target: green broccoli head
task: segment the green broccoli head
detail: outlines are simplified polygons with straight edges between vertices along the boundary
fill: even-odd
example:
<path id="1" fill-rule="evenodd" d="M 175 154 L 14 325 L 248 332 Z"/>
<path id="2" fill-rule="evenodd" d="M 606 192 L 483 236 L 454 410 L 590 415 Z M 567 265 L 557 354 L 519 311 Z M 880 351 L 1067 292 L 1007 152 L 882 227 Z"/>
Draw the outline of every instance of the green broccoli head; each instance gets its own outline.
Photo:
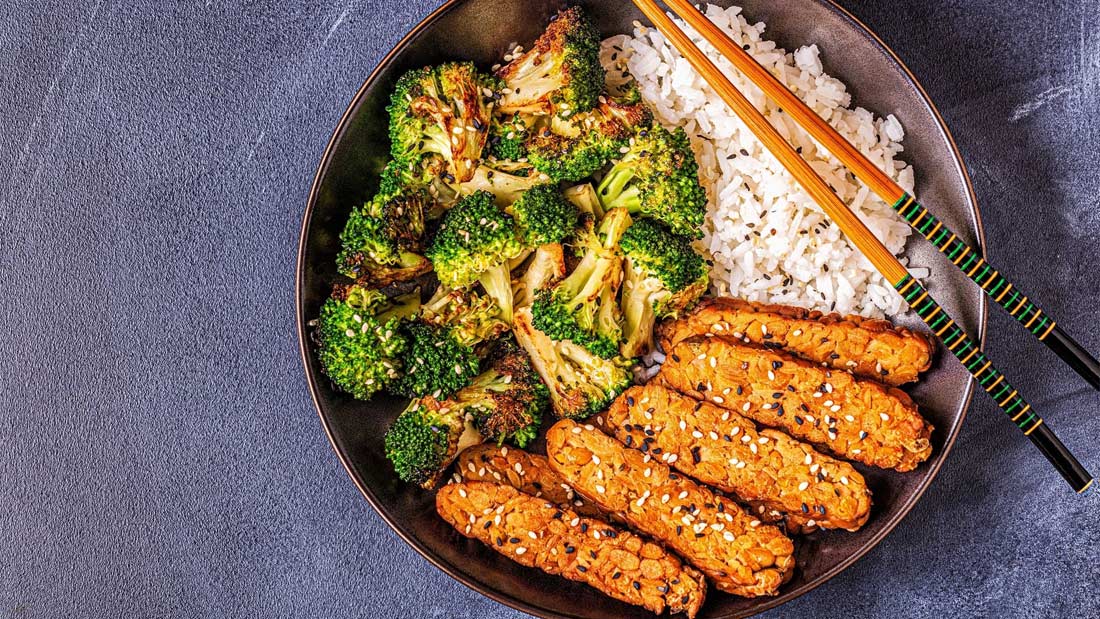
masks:
<path id="1" fill-rule="evenodd" d="M 657 125 L 639 131 L 633 143 L 619 161 L 612 166 L 597 188 L 597 194 L 605 209 L 620 207 L 628 209 L 631 213 L 648 215 L 665 223 L 677 233 L 696 238 L 702 238 L 702 227 L 706 210 L 706 195 L 699 183 L 698 167 L 687 137 L 681 127 L 671 132 Z"/>
<path id="2" fill-rule="evenodd" d="M 623 357 L 633 357 L 646 354 L 653 349 L 653 328 L 657 318 L 674 318 L 698 299 L 706 290 L 709 283 L 708 267 L 703 257 L 695 251 L 689 239 L 671 232 L 666 226 L 652 219 L 644 218 L 635 221 L 623 235 L 620 245 L 626 261 L 622 300 L 624 341 L 620 350 Z"/>
<path id="3" fill-rule="evenodd" d="M 528 138 L 529 122 L 520 113 L 513 113 L 494 117 L 490 126 L 490 132 L 488 140 L 489 151 L 492 156 L 506 161 L 519 161 L 527 156 L 525 142 Z"/>
<path id="4" fill-rule="evenodd" d="M 531 362 L 549 389 L 551 404 L 556 414 L 561 418 L 582 419 L 602 411 L 621 393 L 631 385 L 630 363 L 622 358 L 605 359 L 570 341 L 555 340 L 534 327 L 530 307 L 517 310 L 513 327 L 516 338 L 530 357 Z"/>
<path id="5" fill-rule="evenodd" d="M 542 35 L 536 40 L 531 49 L 497 70 L 496 75 L 505 82 L 497 106 L 500 112 L 551 113 L 566 115 L 589 110 L 595 105 L 604 83 L 605 74 L 599 60 L 600 33 L 579 8 L 573 7 L 559 12 Z"/>
<path id="6" fill-rule="evenodd" d="M 526 155 L 533 166 L 555 181 L 576 181 L 590 176 L 628 148 L 629 142 L 637 130 L 649 126 L 653 117 L 644 103 L 627 104 L 606 95 L 601 95 L 595 108 L 590 111 L 573 114 L 567 118 L 554 117 L 547 126 L 533 133 L 526 144 Z"/>
<path id="7" fill-rule="evenodd" d="M 468 384 L 477 375 L 479 359 L 473 347 L 460 342 L 449 329 L 436 327 L 421 321 L 414 321 L 402 325 L 402 332 L 408 344 L 403 354 L 403 371 L 390 383 L 389 390 L 398 395 L 410 398 L 431 395 L 436 398 L 447 398 Z"/>
<path id="8" fill-rule="evenodd" d="M 521 242 L 529 248 L 548 243 L 559 243 L 574 232 L 578 223 L 579 213 L 576 207 L 564 199 L 556 184 L 546 184 L 537 186 L 523 193 L 507 210 L 513 217 L 518 227 Z"/>
<path id="9" fill-rule="evenodd" d="M 409 483 L 416 483 L 427 489 L 433 489 L 442 478 L 444 472 L 462 449 L 483 442 L 471 419 L 447 402 L 427 396 L 413 401 L 397 418 L 389 428 L 384 438 L 384 451 L 400 479 Z"/>
<path id="10" fill-rule="evenodd" d="M 432 209 L 434 203 L 424 189 L 393 188 L 393 180 L 384 178 L 383 189 L 368 202 L 352 211 L 341 235 L 341 250 L 337 257 L 338 269 L 342 274 L 373 286 L 384 286 L 397 281 L 406 281 L 429 271 L 432 267 L 424 255 L 425 211 Z"/>
<path id="11" fill-rule="evenodd" d="M 549 391 L 532 366 L 530 360 L 521 348 L 510 338 L 498 342 L 490 359 L 488 369 L 477 377 L 470 385 L 457 393 L 453 399 L 455 408 L 472 417 L 483 438 L 502 444 L 505 440 L 523 448 L 536 437 L 544 413 L 549 407 Z"/>
<path id="12" fill-rule="evenodd" d="M 630 225 L 630 215 L 623 209 L 614 209 L 605 215 L 597 232 L 589 227 L 581 231 L 578 245 L 583 257 L 569 276 L 552 287 L 537 293 L 532 308 L 533 326 L 555 340 L 573 342 L 606 359 L 614 357 L 618 354 L 622 335 L 620 323 L 621 316 L 617 298 L 622 279 L 622 258 L 619 252 L 619 240 Z"/>
<path id="13" fill-rule="evenodd" d="M 399 376 L 402 365 L 401 358 L 409 344 L 399 329 L 402 321 L 414 315 L 419 310 L 419 290 L 390 300 L 381 292 L 358 285 L 336 287 L 332 297 L 326 300 L 316 321 L 317 355 L 323 370 L 336 386 L 358 399 L 369 399 L 378 391 L 388 386 Z"/>
<path id="14" fill-rule="evenodd" d="M 480 281 L 487 294 L 499 305 L 503 320 L 510 322 L 512 313 L 512 290 L 508 264 L 525 250 L 518 237 L 514 219 L 495 205 L 493 195 L 481 190 L 461 199 L 444 215 L 439 230 L 427 252 L 441 283 L 452 288 L 465 287 Z"/>
<path id="15" fill-rule="evenodd" d="M 391 151 L 392 157 L 404 165 L 417 165 L 425 155 L 437 154 L 448 163 L 448 174 L 459 182 L 469 180 L 477 166 L 487 139 L 495 90 L 499 87 L 496 79 L 479 73 L 472 63 L 448 63 L 410 71 L 398 80 L 389 104 Z"/>

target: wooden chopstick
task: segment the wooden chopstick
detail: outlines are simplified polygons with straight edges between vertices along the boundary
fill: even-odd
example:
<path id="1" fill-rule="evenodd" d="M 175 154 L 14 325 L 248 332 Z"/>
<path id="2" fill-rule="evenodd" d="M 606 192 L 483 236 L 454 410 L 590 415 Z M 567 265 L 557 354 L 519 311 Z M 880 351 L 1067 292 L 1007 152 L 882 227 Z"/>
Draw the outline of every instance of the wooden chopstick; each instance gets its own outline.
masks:
<path id="1" fill-rule="evenodd" d="M 876 194 L 893 207 L 913 229 L 925 237 L 988 295 L 1095 388 L 1100 390 L 1100 362 L 1067 334 L 1025 294 L 946 226 L 826 122 L 688 0 L 665 0 L 668 5 L 786 113 L 848 168 Z"/>
<path id="2" fill-rule="evenodd" d="M 1010 386 L 1004 376 L 980 349 L 891 253 L 768 122 L 675 23 L 653 0 L 633 0 L 637 6 L 694 67 L 741 120 L 779 161 L 883 276 L 889 280 L 910 305 L 1017 426 L 1040 450 L 1077 492 L 1083 492 L 1093 482 L 1091 476 L 1015 389 Z"/>

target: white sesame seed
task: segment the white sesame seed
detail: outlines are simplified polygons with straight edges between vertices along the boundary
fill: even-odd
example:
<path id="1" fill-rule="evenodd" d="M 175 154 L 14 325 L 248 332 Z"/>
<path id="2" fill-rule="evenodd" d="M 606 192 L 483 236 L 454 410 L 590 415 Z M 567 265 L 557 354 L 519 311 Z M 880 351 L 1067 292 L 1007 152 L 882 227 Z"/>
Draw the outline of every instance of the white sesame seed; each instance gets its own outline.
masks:
<path id="1" fill-rule="evenodd" d="M 800 483 L 798 487 L 799 491 L 803 491 L 807 489 L 809 484 L 807 481 L 804 481 Z"/>
<path id="2" fill-rule="evenodd" d="M 750 445 L 750 450 L 753 454 L 757 454 L 758 453 L 758 449 L 756 444 L 754 443 Z"/>
<path id="3" fill-rule="evenodd" d="M 849 485 L 849 481 L 847 477 L 845 476 L 841 476 L 840 479 L 841 483 L 845 485 Z"/>
<path id="4" fill-rule="evenodd" d="M 862 453 L 862 450 L 860 449 L 853 449 L 852 452 L 854 455 L 858 455 Z"/>
<path id="5" fill-rule="evenodd" d="M 501 455 L 502 457 L 506 457 L 509 452 L 509 448 L 506 446 L 502 446 L 500 452 L 501 450 Z"/>
<path id="6" fill-rule="evenodd" d="M 802 334 L 802 330 L 801 329 L 797 329 L 792 332 L 792 336 L 797 337 L 801 335 Z"/>
<path id="7" fill-rule="evenodd" d="M 742 436 L 741 440 L 743 443 L 747 443 L 751 442 L 752 438 L 749 434 L 746 434 Z"/>
<path id="8" fill-rule="evenodd" d="M 476 523 L 476 519 L 477 520 L 475 515 L 471 514 L 469 517 L 470 523 L 472 524 Z"/>
<path id="9" fill-rule="evenodd" d="M 806 453 L 804 460 L 805 465 L 810 465 L 812 462 L 812 457 L 810 453 Z"/>
<path id="10" fill-rule="evenodd" d="M 816 526 L 816 521 L 812 519 L 811 519 L 806 522 L 806 526 L 811 528 Z"/>
<path id="11" fill-rule="evenodd" d="M 726 531 L 723 534 L 723 538 L 728 542 L 732 542 L 736 539 L 732 532 Z"/>
<path id="12" fill-rule="evenodd" d="M 703 434 L 697 430 L 696 430 L 692 432 L 692 436 L 697 439 L 701 439 L 703 436 Z"/>
<path id="13" fill-rule="evenodd" d="M 709 438 L 712 440 L 718 440 L 719 437 L 717 433 L 713 431 L 712 431 L 708 433 Z"/>
<path id="14" fill-rule="evenodd" d="M 737 436 L 741 431 L 741 427 L 740 426 L 736 426 L 730 431 L 730 436 L 733 437 Z"/>
<path id="15" fill-rule="evenodd" d="M 523 472 L 523 468 L 521 463 L 520 462 L 516 462 L 513 468 L 518 473 L 522 474 Z"/>
<path id="16" fill-rule="evenodd" d="M 600 458 L 597 455 L 593 454 L 592 458 L 592 462 L 598 466 L 601 462 Z"/>
<path id="17" fill-rule="evenodd" d="M 596 489 L 598 493 L 603 494 L 605 493 L 605 489 L 604 486 L 600 485 L 596 485 L 595 488 Z"/>
<path id="18" fill-rule="evenodd" d="M 888 414 L 884 413 L 880 413 L 880 418 L 884 421 L 888 421 L 890 418 Z"/>
<path id="19" fill-rule="evenodd" d="M 847 415 L 843 418 L 847 421 L 850 422 L 854 422 L 855 420 L 855 418 L 851 415 Z"/>
<path id="20" fill-rule="evenodd" d="M 574 518 L 570 523 L 571 526 L 576 526 L 579 524 L 580 520 L 579 518 Z"/>
<path id="21" fill-rule="evenodd" d="M 354 337 L 355 335 L 355 331 L 350 328 L 346 330 L 346 336 L 349 337 Z"/>
<path id="22" fill-rule="evenodd" d="M 650 477 L 652 473 L 652 469 L 647 467 L 644 472 L 644 476 L 645 478 L 649 478 Z"/>
<path id="23" fill-rule="evenodd" d="M 526 548 L 522 547 L 518 547 L 514 550 L 515 554 L 520 555 L 524 554 L 526 552 Z"/>
<path id="24" fill-rule="evenodd" d="M 742 407 L 743 411 L 749 411 L 751 407 L 751 405 L 749 402 L 745 402 Z"/>
<path id="25" fill-rule="evenodd" d="M 460 488 L 459 487 L 458 493 L 461 497 L 465 498 L 467 497 L 467 493 L 464 489 Z"/>
<path id="26" fill-rule="evenodd" d="M 823 397 L 822 393 L 821 392 L 817 392 L 815 391 L 812 395 L 813 398 L 819 398 Z"/>
<path id="27" fill-rule="evenodd" d="M 572 431 L 575 434 L 580 434 L 582 431 L 581 427 L 577 426 L 573 428 Z"/>
<path id="28" fill-rule="evenodd" d="M 776 377 L 774 371 L 770 370 L 768 372 L 768 379 L 774 381 Z"/>
<path id="29" fill-rule="evenodd" d="M 667 461 L 670 465 L 671 464 L 678 460 L 678 455 L 676 454 L 671 454 L 668 459 Z"/>
<path id="30" fill-rule="evenodd" d="M 833 401 L 831 400 L 825 400 L 823 404 L 823 406 L 827 407 L 831 407 L 833 405 Z"/>
<path id="31" fill-rule="evenodd" d="M 718 404 L 722 404 L 725 400 L 720 396 L 717 396 L 717 395 L 712 398 L 714 402 Z"/>
<path id="32" fill-rule="evenodd" d="M 537 540 L 538 539 L 538 535 L 533 531 L 529 531 L 528 534 L 529 538 Z"/>
<path id="33" fill-rule="evenodd" d="M 842 408 L 841 407 L 840 405 L 833 405 L 830 409 L 831 412 L 840 412 L 838 411 Z"/>
<path id="34" fill-rule="evenodd" d="M 768 332 L 766 325 L 762 323 L 761 326 L 761 331 L 762 335 L 766 335 Z"/>
<path id="35" fill-rule="evenodd" d="M 820 468 L 820 465 L 815 463 L 816 464 L 811 465 L 809 469 L 810 473 L 812 474 L 816 474 Z"/>
<path id="36" fill-rule="evenodd" d="M 662 504 L 666 504 L 669 502 L 670 498 L 669 493 L 668 495 L 667 493 L 662 495 L 661 500 Z"/>

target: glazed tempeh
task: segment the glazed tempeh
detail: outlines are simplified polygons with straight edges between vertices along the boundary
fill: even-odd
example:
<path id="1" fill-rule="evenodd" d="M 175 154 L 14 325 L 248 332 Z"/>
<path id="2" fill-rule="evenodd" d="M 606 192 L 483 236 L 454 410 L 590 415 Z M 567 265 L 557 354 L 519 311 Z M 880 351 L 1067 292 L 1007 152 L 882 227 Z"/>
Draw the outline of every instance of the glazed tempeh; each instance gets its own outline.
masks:
<path id="1" fill-rule="evenodd" d="M 545 456 L 530 453 L 520 449 L 488 443 L 465 449 L 459 456 L 456 468 L 460 481 L 483 481 L 509 485 L 527 494 L 565 506 L 582 515 L 606 519 L 606 514 L 580 496 L 556 473 L 552 470 Z"/>
<path id="2" fill-rule="evenodd" d="M 551 466 L 589 500 L 617 516 L 637 530 L 652 536 L 705 573 L 719 590 L 748 597 L 775 595 L 780 585 L 790 578 L 794 566 L 793 543 L 775 526 L 763 524 L 749 515 L 737 504 L 676 473 L 647 454 L 626 447 L 589 425 L 584 426 L 562 419 L 547 433 L 547 449 Z"/>
<path id="3" fill-rule="evenodd" d="M 656 447 L 662 450 L 657 459 L 695 479 L 729 493 L 755 506 L 764 505 L 766 514 L 774 511 L 786 514 L 786 523 L 794 530 L 810 530 L 816 527 L 857 530 L 865 523 L 870 513 L 871 501 L 865 480 L 850 464 L 820 453 L 811 447 L 775 430 L 758 430 L 754 423 L 738 414 L 709 403 L 695 400 L 661 386 L 652 383 L 627 390 L 597 421 L 601 428 L 628 446 L 649 450 Z"/>
<path id="4" fill-rule="evenodd" d="M 757 303 L 725 297 L 703 299 L 689 315 L 681 319 L 662 323 L 658 328 L 658 336 L 666 352 L 681 341 L 697 336 L 716 335 L 748 339 L 751 343 L 784 349 L 806 359 L 884 382 L 894 386 L 917 380 L 919 375 L 930 367 L 933 351 L 933 341 L 925 334 L 893 325 L 887 321 L 835 314 L 825 314 L 796 307 Z"/>
<path id="5" fill-rule="evenodd" d="M 919 413 L 913 401 L 901 390 L 824 367 L 780 351 L 747 345 L 731 338 L 711 337 L 683 341 L 672 349 L 655 380 L 682 393 L 711 402 L 767 426 L 779 428 L 794 437 L 820 446 L 838 456 L 870 465 L 904 472 L 912 470 L 931 455 L 930 436 L 933 428 Z"/>
<path id="6" fill-rule="evenodd" d="M 437 511 L 442 518 L 468 537 L 475 538 L 517 563 L 587 584 L 616 599 L 645 608 L 659 614 L 667 610 L 673 613 L 684 612 L 690 619 L 697 613 L 705 598 L 706 584 L 702 574 L 656 544 L 599 520 L 582 517 L 549 501 L 532 497 L 509 486 L 484 482 L 467 482 L 447 485 L 438 491 L 436 498 Z"/>

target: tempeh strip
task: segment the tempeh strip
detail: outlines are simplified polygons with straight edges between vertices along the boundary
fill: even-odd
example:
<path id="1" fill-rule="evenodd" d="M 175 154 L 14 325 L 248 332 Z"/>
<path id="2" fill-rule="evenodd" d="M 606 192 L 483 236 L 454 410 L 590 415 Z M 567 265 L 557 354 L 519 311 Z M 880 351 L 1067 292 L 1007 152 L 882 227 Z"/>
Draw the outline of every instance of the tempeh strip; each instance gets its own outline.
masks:
<path id="1" fill-rule="evenodd" d="M 678 343 L 691 337 L 712 335 L 734 337 L 768 347 L 781 348 L 805 359 L 881 381 L 894 386 L 914 381 L 930 367 L 934 348 L 932 340 L 923 333 L 892 325 L 887 321 L 833 313 L 827 314 L 791 306 L 757 303 L 733 298 L 723 297 L 703 299 L 690 314 L 681 319 L 662 323 L 658 328 L 658 335 L 664 350 L 669 351 Z"/>
<path id="2" fill-rule="evenodd" d="M 582 517 L 549 501 L 532 497 L 509 486 L 484 482 L 467 482 L 447 485 L 438 491 L 436 498 L 437 513 L 465 536 L 477 539 L 517 563 L 587 584 L 616 599 L 645 608 L 659 614 L 667 610 L 672 613 L 684 612 L 693 619 L 705 599 L 706 584 L 702 575 L 656 544 L 599 520 Z"/>
<path id="3" fill-rule="evenodd" d="M 919 415 L 915 404 L 904 391 L 821 366 L 780 351 L 746 345 L 732 338 L 713 337 L 683 341 L 671 350 L 656 380 L 680 392 L 739 413 L 761 424 L 781 429 L 793 437 L 822 447 L 838 456 L 870 465 L 904 472 L 912 470 L 929 457 L 932 448 L 929 440 L 933 427 Z"/>
<path id="4" fill-rule="evenodd" d="M 486 443 L 466 449 L 459 456 L 455 471 L 461 481 L 483 481 L 509 485 L 527 494 L 550 501 L 556 504 L 566 506 L 581 515 L 607 519 L 607 515 L 577 494 L 550 466 L 545 456 L 530 453 L 517 448 Z"/>
<path id="5" fill-rule="evenodd" d="M 684 396 L 659 385 L 651 384 L 627 390 L 597 421 L 598 426 L 629 447 L 663 450 L 657 459 L 699 481 L 735 495 L 743 501 L 765 508 L 764 513 L 779 512 L 785 514 L 788 528 L 805 531 L 818 527 L 857 530 L 867 521 L 871 508 L 870 492 L 862 475 L 849 464 L 818 452 L 812 447 L 775 430 L 758 430 L 753 422 L 732 411 Z"/>
<path id="6" fill-rule="evenodd" d="M 790 578 L 794 566 L 793 543 L 777 527 L 755 520 L 733 501 L 717 495 L 709 489 L 673 472 L 648 454 L 627 448 L 590 425 L 583 426 L 563 419 L 547 432 L 547 450 L 551 466 L 579 492 L 602 509 L 614 513 L 633 528 L 652 536 L 705 573 L 719 590 L 747 597 L 776 595 L 780 585 Z"/>

